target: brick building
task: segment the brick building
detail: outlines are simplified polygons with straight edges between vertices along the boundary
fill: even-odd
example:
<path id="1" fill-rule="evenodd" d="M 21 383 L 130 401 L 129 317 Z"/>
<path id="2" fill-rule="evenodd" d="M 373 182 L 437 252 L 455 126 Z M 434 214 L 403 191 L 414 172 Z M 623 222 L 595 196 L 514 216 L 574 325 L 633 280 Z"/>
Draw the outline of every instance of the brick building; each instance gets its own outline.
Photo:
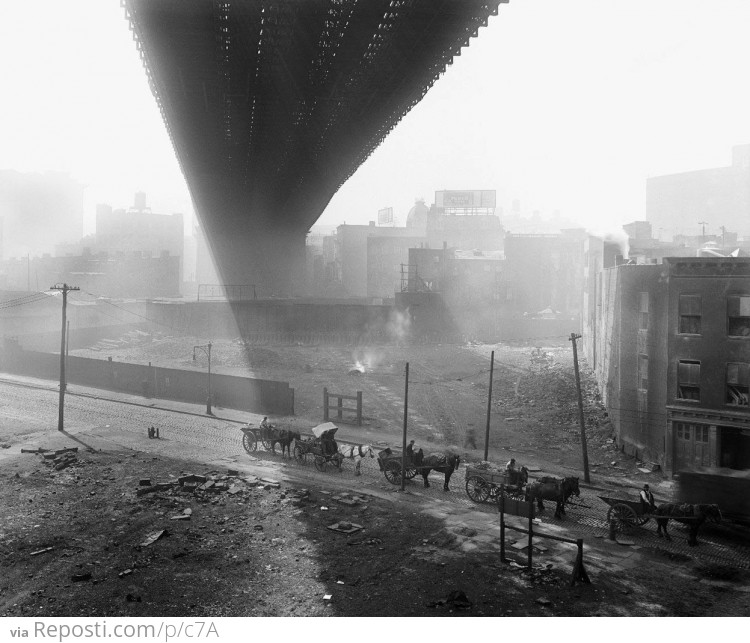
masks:
<path id="1" fill-rule="evenodd" d="M 720 477 L 750 470 L 750 258 L 672 257 L 657 265 L 620 265 L 602 270 L 598 292 L 590 293 L 596 302 L 596 313 L 587 320 L 583 330 L 597 340 L 583 344 L 587 359 L 592 363 L 621 446 L 638 457 L 659 462 L 669 475 L 704 473 Z"/>

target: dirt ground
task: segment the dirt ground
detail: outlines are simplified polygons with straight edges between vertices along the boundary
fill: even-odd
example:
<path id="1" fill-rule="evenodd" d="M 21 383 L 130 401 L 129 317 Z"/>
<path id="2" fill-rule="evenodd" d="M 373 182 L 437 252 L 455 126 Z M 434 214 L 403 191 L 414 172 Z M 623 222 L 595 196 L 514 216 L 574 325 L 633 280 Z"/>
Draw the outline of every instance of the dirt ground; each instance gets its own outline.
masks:
<path id="1" fill-rule="evenodd" d="M 205 470 L 189 462 L 131 452 L 82 452 L 77 453 L 69 467 L 59 471 L 40 456 L 28 454 L 13 460 L 0 474 L 1 499 L 5 517 L 0 544 L 0 613 L 4 616 L 440 616 L 494 616 L 741 615 L 748 594 L 733 594 L 732 585 L 747 582 L 746 573 L 725 568 L 697 570 L 658 559 L 623 576 L 600 574 L 594 584 L 569 587 L 569 574 L 542 566 L 530 574 L 483 552 L 466 553 L 458 546 L 463 536 L 406 504 L 355 493 L 348 496 L 266 482 L 227 470 Z M 188 471 L 214 480 L 213 490 L 201 490 L 202 480 L 178 482 Z M 341 523 L 364 528 L 348 535 L 327 528 Z M 696 582 L 712 575 L 724 583 L 713 587 Z M 141 478 L 150 478 L 152 487 L 138 486 Z M 664 575 L 668 574 L 670 589 L 664 592 Z M 149 544 L 149 536 L 162 535 Z"/>
<path id="2" fill-rule="evenodd" d="M 655 556 L 623 573 L 599 572 L 594 584 L 570 587 L 569 571 L 542 565 L 530 573 L 483 551 L 461 547 L 471 534 L 423 511 L 423 500 L 399 494 L 376 494 L 336 484 L 281 483 L 224 466 L 110 445 L 46 459 L 38 453 L 7 456 L 0 472 L 0 501 L 4 518 L 0 531 L 0 616 L 15 616 L 652 616 L 748 615 L 748 571 Z M 410 362 L 409 424 L 412 437 L 439 445 L 455 444 L 479 459 L 481 452 L 466 446 L 467 432 L 474 428 L 480 448 L 486 419 L 490 351 L 496 349 L 491 460 L 511 453 L 548 470 L 580 469 L 580 446 L 569 342 L 545 346 L 546 363 L 530 369 L 530 346 L 424 346 L 353 349 L 341 347 L 255 346 L 216 342 L 213 367 L 220 372 L 243 372 L 288 381 L 295 389 L 297 416 L 277 419 L 307 429 L 321 421 L 322 386 L 341 393 L 363 390 L 366 424 L 358 431 L 373 443 L 399 440 L 403 417 L 404 363 Z M 618 452 L 590 381 L 586 384 L 588 452 L 594 470 L 613 476 L 629 475 L 637 464 Z M 131 341 L 90 352 L 100 357 L 194 367 L 184 348 L 200 339 L 160 337 L 150 341 Z M 356 530 L 349 534 L 329 529 L 334 524 Z"/>
<path id="3" fill-rule="evenodd" d="M 373 442 L 400 442 L 403 423 L 405 378 L 405 364 L 409 362 L 408 435 L 420 442 L 469 450 L 470 459 L 481 459 L 486 428 L 491 351 L 495 351 L 490 439 L 491 459 L 520 456 L 519 461 L 579 471 L 581 467 L 581 442 L 570 340 L 560 339 L 535 344 L 465 345 L 388 345 L 365 347 L 284 345 L 253 346 L 234 341 L 217 341 L 213 343 L 212 372 L 286 380 L 295 391 L 295 417 L 272 418 L 275 422 L 306 431 L 322 421 L 323 389 L 351 396 L 362 390 L 365 420 L 361 432 L 349 425 L 343 426 L 340 434 Z M 158 334 L 152 337 L 137 335 L 122 339 L 120 345 L 103 344 L 94 350 L 76 351 L 76 355 L 193 369 L 206 369 L 205 355 L 192 360 L 192 346 L 206 341 L 200 338 L 172 337 Z M 611 427 L 598 401 L 595 387 L 582 364 L 589 458 L 592 470 L 625 475 L 627 468 L 636 464 L 618 456 Z M 531 355 L 536 347 L 546 356 L 542 364 L 532 364 Z M 471 449 L 471 436 L 478 449 Z"/>

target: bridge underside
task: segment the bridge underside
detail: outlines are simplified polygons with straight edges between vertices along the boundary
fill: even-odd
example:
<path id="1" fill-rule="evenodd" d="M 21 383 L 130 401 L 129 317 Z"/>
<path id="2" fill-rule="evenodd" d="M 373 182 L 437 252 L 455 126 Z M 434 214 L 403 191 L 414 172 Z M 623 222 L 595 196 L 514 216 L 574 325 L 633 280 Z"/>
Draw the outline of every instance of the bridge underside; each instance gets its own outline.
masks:
<path id="1" fill-rule="evenodd" d="M 225 283 L 259 283 L 268 294 L 292 294 L 304 252 L 304 236 L 337 191 L 426 92 L 504 0 L 122 0 L 152 88 L 189 187 L 200 220 Z"/>

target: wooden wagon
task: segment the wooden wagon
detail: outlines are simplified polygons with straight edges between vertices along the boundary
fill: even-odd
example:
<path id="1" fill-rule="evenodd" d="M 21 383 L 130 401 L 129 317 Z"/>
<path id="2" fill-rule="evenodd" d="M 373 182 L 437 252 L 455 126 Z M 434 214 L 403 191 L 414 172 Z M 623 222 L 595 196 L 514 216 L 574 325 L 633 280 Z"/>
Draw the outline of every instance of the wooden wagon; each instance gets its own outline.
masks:
<path id="1" fill-rule="evenodd" d="M 402 452 L 388 448 L 379 453 L 377 459 L 379 468 L 384 474 L 387 480 L 395 485 L 401 483 L 402 469 Z M 412 458 L 407 452 L 405 478 L 412 479 L 417 475 L 418 470 Z"/>
<path id="2" fill-rule="evenodd" d="M 258 427 L 253 427 L 248 424 L 239 428 L 243 434 L 242 441 L 243 447 L 249 455 L 256 451 L 259 443 L 267 450 L 271 450 L 271 430 L 275 427 L 271 424 L 268 428 Z"/>
<path id="3" fill-rule="evenodd" d="M 607 523 L 614 522 L 616 527 L 622 530 L 629 527 L 642 526 L 646 524 L 651 518 L 651 514 L 640 500 L 634 500 L 626 498 L 615 498 L 604 496 L 598 497 L 609 506 L 607 514 Z"/>
<path id="4" fill-rule="evenodd" d="M 465 475 L 466 481 L 465 486 L 468 497 L 473 501 L 478 503 L 487 502 L 499 502 L 500 497 L 504 496 L 510 498 L 524 500 L 524 484 L 522 476 L 517 472 L 512 472 L 485 467 L 467 466 Z"/>

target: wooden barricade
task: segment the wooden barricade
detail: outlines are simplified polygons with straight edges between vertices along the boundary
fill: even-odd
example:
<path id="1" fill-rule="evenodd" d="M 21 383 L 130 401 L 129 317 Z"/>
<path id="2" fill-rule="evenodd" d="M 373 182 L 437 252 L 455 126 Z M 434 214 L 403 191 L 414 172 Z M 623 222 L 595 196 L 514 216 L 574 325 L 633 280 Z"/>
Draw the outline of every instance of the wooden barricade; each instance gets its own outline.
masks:
<path id="1" fill-rule="evenodd" d="M 362 425 L 362 392 L 358 390 L 356 396 L 345 395 L 336 393 L 329 393 L 327 388 L 324 386 L 323 393 L 324 422 L 330 421 L 330 409 L 336 410 L 336 420 L 339 422 L 356 423 L 358 427 Z M 351 400 L 356 401 L 356 408 L 348 407 L 343 406 L 343 400 Z M 354 420 L 350 417 L 346 418 L 343 415 L 345 411 L 349 413 L 355 413 Z M 330 398 L 336 398 L 337 402 L 334 406 L 330 406 Z"/>
<path id="2" fill-rule="evenodd" d="M 500 499 L 501 557 L 502 562 L 508 562 L 505 556 L 505 533 L 506 529 L 528 534 L 528 570 L 532 571 L 533 559 L 533 537 L 535 536 L 577 545 L 577 555 L 571 580 L 571 587 L 578 582 L 591 583 L 584 566 L 583 561 L 583 539 L 573 539 L 533 531 L 533 520 L 535 516 L 535 510 L 534 503 L 510 499 L 502 495 Z M 505 524 L 505 513 L 512 515 L 528 518 L 528 529 Z"/>

